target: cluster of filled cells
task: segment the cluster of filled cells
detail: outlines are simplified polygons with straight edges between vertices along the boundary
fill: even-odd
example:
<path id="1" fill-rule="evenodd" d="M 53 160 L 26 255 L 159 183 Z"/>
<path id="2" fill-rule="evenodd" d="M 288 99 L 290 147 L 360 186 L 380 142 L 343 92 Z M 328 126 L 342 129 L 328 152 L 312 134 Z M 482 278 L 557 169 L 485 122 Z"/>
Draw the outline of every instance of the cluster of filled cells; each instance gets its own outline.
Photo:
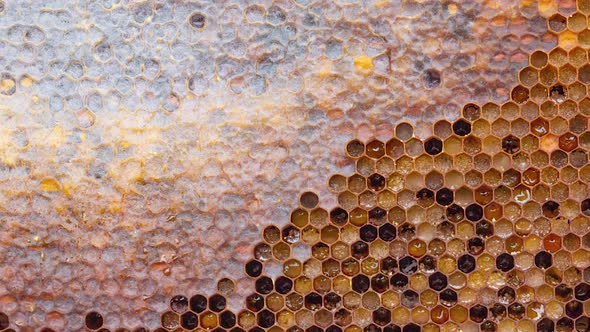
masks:
<path id="1" fill-rule="evenodd" d="M 590 102 L 587 91 L 590 75 L 587 51 L 581 48 L 566 50 L 557 48 L 548 53 L 538 51 L 531 54 L 529 66 L 520 71 L 519 84 L 511 92 L 511 99 L 505 103 L 467 104 L 462 109 L 462 116 L 454 122 L 443 120 L 434 123 L 432 136 L 423 140 L 415 137 L 412 125 L 404 122 L 396 126 L 390 140 L 349 141 L 346 147 L 346 154 L 355 160 L 355 172 L 350 175 L 335 174 L 328 178 L 328 187 L 337 197 L 337 206 L 328 210 L 319 205 L 319 197 L 313 192 L 302 193 L 298 207 L 292 211 L 290 224 L 282 228 L 272 225 L 263 229 L 261 242 L 254 246 L 253 258 L 245 265 L 245 273 L 253 280 L 255 292 L 246 297 L 241 311 L 232 311 L 227 306 L 228 297 L 236 290 L 231 279 L 220 279 L 217 293 L 208 297 L 198 294 L 191 297 L 179 295 L 171 299 L 169 310 L 162 314 L 160 331 L 177 331 L 201 329 L 219 331 L 359 332 L 432 331 L 460 329 L 464 331 L 588 331 L 590 327 L 590 167 L 588 163 Z M 86 328 L 101 331 L 104 318 L 93 311 L 86 316 Z M 265 273 L 265 266 L 272 261 L 283 265 L 280 276 L 272 277 Z M 303 243 L 309 249 L 307 258 L 295 257 L 292 249 Z"/>

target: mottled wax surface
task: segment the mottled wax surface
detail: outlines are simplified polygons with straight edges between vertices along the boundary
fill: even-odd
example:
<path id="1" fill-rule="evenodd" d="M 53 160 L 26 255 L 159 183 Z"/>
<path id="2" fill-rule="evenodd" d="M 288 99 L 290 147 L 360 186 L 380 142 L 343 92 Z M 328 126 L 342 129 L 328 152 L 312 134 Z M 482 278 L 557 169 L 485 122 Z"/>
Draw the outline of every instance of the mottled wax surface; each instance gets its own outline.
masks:
<path id="1" fill-rule="evenodd" d="M 0 0 L 0 311 L 9 315 L 11 328 L 38 328 L 45 326 L 62 331 L 81 330 L 86 312 L 94 309 L 107 317 L 106 327 L 155 327 L 175 294 L 212 293 L 220 276 L 237 280 L 237 296 L 228 306 L 240 309 L 241 297 L 253 289 L 243 270 L 264 225 L 286 225 L 300 193 L 308 189 L 317 192 L 325 209 L 335 205 L 335 196 L 325 189 L 330 173 L 352 174 L 353 163 L 345 159 L 344 148 L 349 139 L 389 138 L 400 121 L 412 123 L 416 137 L 427 138 L 432 132 L 432 123 L 439 118 L 457 119 L 465 102 L 506 101 L 530 52 L 554 47 L 558 38 L 547 31 L 547 1 L 449 1 L 409 0 L 145 1 L 46 1 Z M 574 2 L 560 1 L 565 15 L 575 8 Z"/>

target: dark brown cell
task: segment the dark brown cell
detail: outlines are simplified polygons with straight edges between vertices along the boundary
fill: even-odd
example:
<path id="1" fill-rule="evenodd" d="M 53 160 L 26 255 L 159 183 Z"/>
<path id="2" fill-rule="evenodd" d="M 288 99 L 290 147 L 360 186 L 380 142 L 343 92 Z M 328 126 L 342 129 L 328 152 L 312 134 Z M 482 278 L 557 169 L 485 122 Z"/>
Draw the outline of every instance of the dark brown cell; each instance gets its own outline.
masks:
<path id="1" fill-rule="evenodd" d="M 476 237 L 468 240 L 467 247 L 469 254 L 474 255 L 478 255 L 482 253 L 484 251 L 485 247 L 485 243 L 482 238 Z"/>
<path id="2" fill-rule="evenodd" d="M 590 198 L 586 199 L 581 202 L 581 211 L 584 215 L 589 216 L 590 216 Z"/>
<path id="3" fill-rule="evenodd" d="M 574 294 L 576 299 L 580 301 L 586 301 L 590 299 L 590 285 L 587 283 L 579 283 L 574 289 Z"/>
<path id="4" fill-rule="evenodd" d="M 494 235 L 494 228 L 493 224 L 486 220 L 482 220 L 476 224 L 476 234 L 484 239 L 490 237 Z"/>
<path id="5" fill-rule="evenodd" d="M 376 173 L 371 175 L 367 178 L 367 185 L 370 190 L 377 191 L 384 189 L 386 181 L 384 177 L 381 175 Z"/>
<path id="6" fill-rule="evenodd" d="M 446 208 L 446 215 L 447 219 L 451 222 L 456 223 L 464 219 L 464 211 L 462 207 L 458 205 L 454 204 Z"/>
<path id="7" fill-rule="evenodd" d="M 207 309 L 207 302 L 208 302 L 206 297 L 202 295 L 196 295 L 190 298 L 190 310 L 196 313 L 200 313 Z"/>
<path id="8" fill-rule="evenodd" d="M 508 312 L 508 316 L 513 319 L 518 320 L 523 318 L 525 314 L 525 308 L 521 303 L 515 302 L 508 306 L 507 310 Z"/>
<path id="9" fill-rule="evenodd" d="M 446 307 L 451 307 L 457 304 L 458 297 L 457 292 L 449 288 L 446 289 L 439 293 L 440 301 L 440 303 Z"/>
<path id="10" fill-rule="evenodd" d="M 348 220 L 348 212 L 340 207 L 337 207 L 330 211 L 330 221 L 334 224 L 338 226 L 343 226 Z"/>
<path id="11" fill-rule="evenodd" d="M 547 269 L 551 267 L 553 263 L 553 258 L 551 254 L 549 252 L 545 251 L 541 251 L 535 255 L 535 260 L 534 258 L 535 264 L 536 266 L 543 269 Z"/>
<path id="12" fill-rule="evenodd" d="M 488 310 L 485 306 L 478 304 L 469 309 L 469 316 L 471 320 L 477 323 L 481 323 L 487 318 L 488 314 Z"/>
<path id="13" fill-rule="evenodd" d="M 490 308 L 490 313 L 492 317 L 496 320 L 499 320 L 504 319 L 507 315 L 507 310 L 505 306 L 499 303 L 494 303 Z"/>
<path id="14" fill-rule="evenodd" d="M 560 207 L 559 203 L 558 203 L 554 201 L 547 201 L 549 202 L 545 202 L 542 206 L 542 211 L 544 216 L 548 218 L 554 218 L 558 216 Z"/>
<path id="15" fill-rule="evenodd" d="M 198 316 L 194 313 L 189 311 L 181 315 L 181 325 L 184 329 L 191 330 L 192 330 L 198 327 Z"/>
<path id="16" fill-rule="evenodd" d="M 584 316 L 584 317 L 577 318 L 575 322 L 575 327 L 576 331 L 585 332 L 586 332 L 590 331 L 590 317 L 588 317 Z"/>
<path id="17" fill-rule="evenodd" d="M 352 315 L 348 310 L 344 309 L 340 309 L 334 313 L 334 320 L 337 325 L 342 326 L 346 326 L 352 322 Z"/>
<path id="18" fill-rule="evenodd" d="M 251 277 L 257 277 L 261 275 L 263 268 L 263 267 L 262 263 L 256 260 L 250 260 L 245 266 L 245 270 L 247 275 Z"/>
<path id="19" fill-rule="evenodd" d="M 452 127 L 454 133 L 460 136 L 465 136 L 471 133 L 471 124 L 465 120 L 461 119 L 454 122 Z"/>
<path id="20" fill-rule="evenodd" d="M 373 322 L 378 325 L 383 326 L 388 325 L 391 321 L 391 311 L 385 308 L 381 307 L 374 311 L 373 312 Z"/>
<path id="21" fill-rule="evenodd" d="M 374 224 L 379 225 L 383 224 L 386 220 L 387 215 L 387 211 L 379 207 L 370 210 L 369 213 L 369 221 Z"/>
<path id="22" fill-rule="evenodd" d="M 514 268 L 514 260 L 513 256 L 507 253 L 501 253 L 496 259 L 496 268 L 501 271 L 503 272 L 507 272 Z"/>
<path id="23" fill-rule="evenodd" d="M 581 302 L 573 300 L 575 301 L 573 301 L 568 302 L 565 306 L 565 312 L 567 316 L 574 319 L 579 317 L 583 314 L 584 310 L 583 305 Z"/>
<path id="24" fill-rule="evenodd" d="M 459 270 L 465 273 L 469 273 L 475 270 L 476 266 L 476 262 L 475 258 L 470 255 L 466 254 L 461 256 L 460 256 L 457 261 L 457 266 Z"/>
<path id="25" fill-rule="evenodd" d="M 436 271 L 437 265 L 437 259 L 430 255 L 426 255 L 419 260 L 419 270 L 423 272 L 428 274 L 433 273 Z"/>
<path id="26" fill-rule="evenodd" d="M 204 28 L 206 25 L 206 18 L 204 14 L 200 13 L 193 13 L 189 18 L 189 24 L 194 28 L 199 30 Z"/>
<path id="27" fill-rule="evenodd" d="M 490 320 L 485 320 L 480 326 L 480 328 L 481 332 L 496 332 L 497 330 L 497 324 L 494 322 Z"/>
<path id="28" fill-rule="evenodd" d="M 293 281 L 290 279 L 284 276 L 280 276 L 276 279 L 275 284 L 275 290 L 280 294 L 284 294 L 282 295 L 288 294 L 291 290 L 293 286 Z"/>
<path id="29" fill-rule="evenodd" d="M 441 140 L 435 137 L 428 139 L 424 144 L 425 151 L 429 154 L 432 155 L 436 155 L 442 152 L 443 150 L 443 145 Z"/>
<path id="30" fill-rule="evenodd" d="M 93 330 L 97 330 L 103 326 L 103 318 L 101 314 L 97 312 L 91 312 L 86 315 L 85 320 L 85 325 L 88 329 Z M 6 317 L 6 323 L 8 323 L 8 319 Z M 0 320 L 0 324 L 2 323 Z"/>
<path id="31" fill-rule="evenodd" d="M 389 278 L 383 274 L 377 274 L 371 278 L 371 287 L 375 292 L 380 293 L 385 292 L 389 287 Z"/>
<path id="32" fill-rule="evenodd" d="M 255 288 L 257 292 L 264 295 L 268 294 L 273 291 L 274 285 L 273 286 L 273 281 L 270 277 L 266 276 L 262 276 L 258 278 L 257 278 L 255 282 Z M 224 308 L 225 306 L 225 301 L 224 303 Z"/>
<path id="33" fill-rule="evenodd" d="M 508 286 L 504 286 L 498 290 L 498 298 L 501 303 L 506 305 L 510 304 L 514 301 L 516 297 L 516 293 L 514 289 Z"/>
<path id="34" fill-rule="evenodd" d="M 232 328 L 236 323 L 236 317 L 234 313 L 228 310 L 226 310 L 219 315 L 219 318 L 221 327 L 226 328 Z"/>
<path id="35" fill-rule="evenodd" d="M 359 230 L 359 235 L 361 239 L 362 240 L 366 242 L 371 242 L 375 240 L 377 238 L 378 234 L 378 230 L 375 226 L 367 224 L 367 225 L 362 226 Z"/>
<path id="36" fill-rule="evenodd" d="M 369 247 L 367 243 L 362 241 L 356 241 L 351 247 L 351 252 L 353 257 L 357 259 L 361 259 L 367 257 L 369 252 Z"/>
<path id="37" fill-rule="evenodd" d="M 208 301 L 209 305 L 209 309 L 214 312 L 219 312 L 225 309 L 226 305 L 226 301 L 225 297 L 219 294 L 214 294 L 216 295 L 211 296 Z M 272 279 L 271 282 L 272 284 Z"/>
<path id="38" fill-rule="evenodd" d="M 441 73 L 438 71 L 434 69 L 428 69 L 426 70 L 425 70 L 422 76 L 423 83 L 426 89 L 432 89 L 440 85 L 441 81 Z"/>
<path id="39" fill-rule="evenodd" d="M 506 153 L 513 154 L 519 151 L 520 149 L 520 140 L 516 137 L 512 135 L 503 138 L 502 141 L 502 148 Z"/>
<path id="40" fill-rule="evenodd" d="M 436 192 L 436 202 L 441 205 L 444 206 L 448 206 L 452 204 L 454 200 L 454 195 L 453 191 L 447 188 L 442 188 Z"/>
<path id="41" fill-rule="evenodd" d="M 400 291 L 405 290 L 408 286 L 409 281 L 408 277 L 400 273 L 395 273 L 390 279 L 390 285 L 395 289 Z"/>
<path id="42" fill-rule="evenodd" d="M 443 274 L 440 272 L 436 272 L 431 275 L 430 275 L 428 279 L 430 288 L 436 291 L 440 291 L 444 289 L 448 284 L 447 277 Z"/>
<path id="43" fill-rule="evenodd" d="M 313 292 L 311 293 L 306 295 L 304 299 L 305 307 L 310 310 L 318 310 L 322 305 L 323 300 L 322 296 L 317 293 Z"/>
<path id="44" fill-rule="evenodd" d="M 257 312 L 261 310 L 264 306 L 264 298 L 259 294 L 254 293 L 246 297 L 246 305 L 247 309 L 253 312 Z"/>
<path id="45" fill-rule="evenodd" d="M 565 101 L 567 97 L 567 89 L 562 85 L 555 85 L 550 88 L 550 98 L 557 103 L 561 103 Z"/>
<path id="46" fill-rule="evenodd" d="M 574 330 L 574 322 L 571 318 L 563 317 L 556 322 L 556 332 L 573 332 Z"/>
<path id="47" fill-rule="evenodd" d="M 340 307 L 342 302 L 342 297 L 336 293 L 334 292 L 330 292 L 324 296 L 324 308 L 331 310 L 336 309 Z"/>
<path id="48" fill-rule="evenodd" d="M 537 325 L 537 331 L 540 332 L 554 332 L 555 330 L 555 325 L 553 321 L 547 318 L 544 318 L 538 322 Z"/>
<path id="49" fill-rule="evenodd" d="M 425 188 L 420 190 L 416 193 L 416 197 L 419 204 L 424 207 L 428 207 L 434 203 L 434 192 L 428 189 Z"/>
<path id="50" fill-rule="evenodd" d="M 399 267 L 401 272 L 409 275 L 417 272 L 418 266 L 417 261 L 413 257 L 407 256 L 399 260 Z"/>
<path id="51" fill-rule="evenodd" d="M 480 205 L 476 204 L 470 204 L 465 210 L 465 214 L 467 219 L 473 222 L 475 222 L 481 220 L 483 216 L 483 209 Z"/>
<path id="52" fill-rule="evenodd" d="M 380 269 L 382 273 L 388 276 L 390 276 L 394 274 L 398 269 L 398 264 L 396 259 L 390 256 L 383 258 L 380 262 Z"/>
<path id="53" fill-rule="evenodd" d="M 370 286 L 370 280 L 367 276 L 363 275 L 358 275 L 354 277 L 353 277 L 351 281 L 351 285 L 353 290 L 359 293 L 363 293 L 369 290 Z"/>
<path id="54" fill-rule="evenodd" d="M 264 309 L 266 310 L 263 310 L 257 314 L 257 320 L 258 326 L 262 327 L 263 328 L 268 328 L 272 326 L 275 322 L 275 316 L 271 311 Z"/>
<path id="55" fill-rule="evenodd" d="M 420 326 L 416 324 L 412 323 L 405 325 L 402 330 L 404 332 L 420 332 L 421 330 Z"/>

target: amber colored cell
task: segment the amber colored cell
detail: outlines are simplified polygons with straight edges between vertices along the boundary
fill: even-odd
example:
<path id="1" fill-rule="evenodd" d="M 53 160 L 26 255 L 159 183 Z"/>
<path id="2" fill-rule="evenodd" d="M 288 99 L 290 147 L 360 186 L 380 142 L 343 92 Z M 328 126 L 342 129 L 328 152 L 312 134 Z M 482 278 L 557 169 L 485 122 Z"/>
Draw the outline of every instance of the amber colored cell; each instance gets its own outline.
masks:
<path id="1" fill-rule="evenodd" d="M 466 322 L 469 317 L 469 313 L 468 309 L 460 305 L 451 308 L 449 314 L 450 318 L 455 322 L 460 323 Z"/>
<path id="2" fill-rule="evenodd" d="M 524 171 L 522 176 L 522 180 L 525 185 L 532 186 L 536 185 L 539 182 L 540 178 L 540 173 L 537 169 L 533 168 L 530 168 L 525 171 Z"/>
<path id="3" fill-rule="evenodd" d="M 572 133 L 567 133 L 559 137 L 559 148 L 567 152 L 569 152 L 576 148 L 578 145 L 578 138 Z"/>
<path id="4" fill-rule="evenodd" d="M 308 212 L 303 209 L 295 209 L 291 214 L 291 223 L 296 226 L 301 228 L 305 226 L 306 226 L 309 221 L 309 216 Z"/>
<path id="5" fill-rule="evenodd" d="M 521 104 L 527 101 L 529 97 L 529 90 L 526 88 L 522 86 L 518 86 L 512 90 L 511 97 L 516 103 Z"/>
<path id="6" fill-rule="evenodd" d="M 538 82 L 538 79 L 539 75 L 537 70 L 531 67 L 526 67 L 520 71 L 519 75 L 519 79 L 521 83 L 525 86 L 530 87 L 534 85 Z"/>

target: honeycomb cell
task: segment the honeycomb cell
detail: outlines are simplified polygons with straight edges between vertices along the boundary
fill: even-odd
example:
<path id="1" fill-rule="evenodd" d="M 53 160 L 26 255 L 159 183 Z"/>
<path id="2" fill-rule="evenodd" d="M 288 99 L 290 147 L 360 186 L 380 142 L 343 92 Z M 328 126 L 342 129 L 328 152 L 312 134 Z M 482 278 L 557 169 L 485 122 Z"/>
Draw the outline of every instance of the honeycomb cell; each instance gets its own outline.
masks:
<path id="1" fill-rule="evenodd" d="M 170 300 L 170 308 L 175 312 L 181 314 L 184 312 L 188 309 L 188 298 L 185 298 L 187 297 L 181 295 L 177 295 Z"/>
<path id="2" fill-rule="evenodd" d="M 189 16 L 188 21 L 191 27 L 198 30 L 201 30 L 205 28 L 207 22 L 206 17 L 204 14 L 198 12 L 191 14 L 190 17 Z"/>
<path id="3" fill-rule="evenodd" d="M 180 319 L 181 323 L 181 327 L 188 330 L 192 330 L 198 327 L 198 317 L 195 313 L 191 312 L 187 312 L 183 314 L 182 314 Z"/>
<path id="4" fill-rule="evenodd" d="M 175 313 L 171 311 L 169 311 L 164 313 L 161 317 L 161 323 L 163 328 L 170 330 L 172 330 L 176 328 L 180 325 L 179 318 L 178 314 Z"/>
<path id="5" fill-rule="evenodd" d="M 205 296 L 201 295 L 196 295 L 190 298 L 190 310 L 196 313 L 200 313 L 206 310 L 207 308 L 207 299 Z"/>
<path id="6" fill-rule="evenodd" d="M 85 327 L 91 330 L 97 330 L 101 328 L 102 327 L 104 322 L 101 314 L 96 312 L 91 312 L 86 315 L 85 320 Z M 4 325 L 8 325 L 8 319 L 6 318 L 5 322 L 7 323 Z"/>

